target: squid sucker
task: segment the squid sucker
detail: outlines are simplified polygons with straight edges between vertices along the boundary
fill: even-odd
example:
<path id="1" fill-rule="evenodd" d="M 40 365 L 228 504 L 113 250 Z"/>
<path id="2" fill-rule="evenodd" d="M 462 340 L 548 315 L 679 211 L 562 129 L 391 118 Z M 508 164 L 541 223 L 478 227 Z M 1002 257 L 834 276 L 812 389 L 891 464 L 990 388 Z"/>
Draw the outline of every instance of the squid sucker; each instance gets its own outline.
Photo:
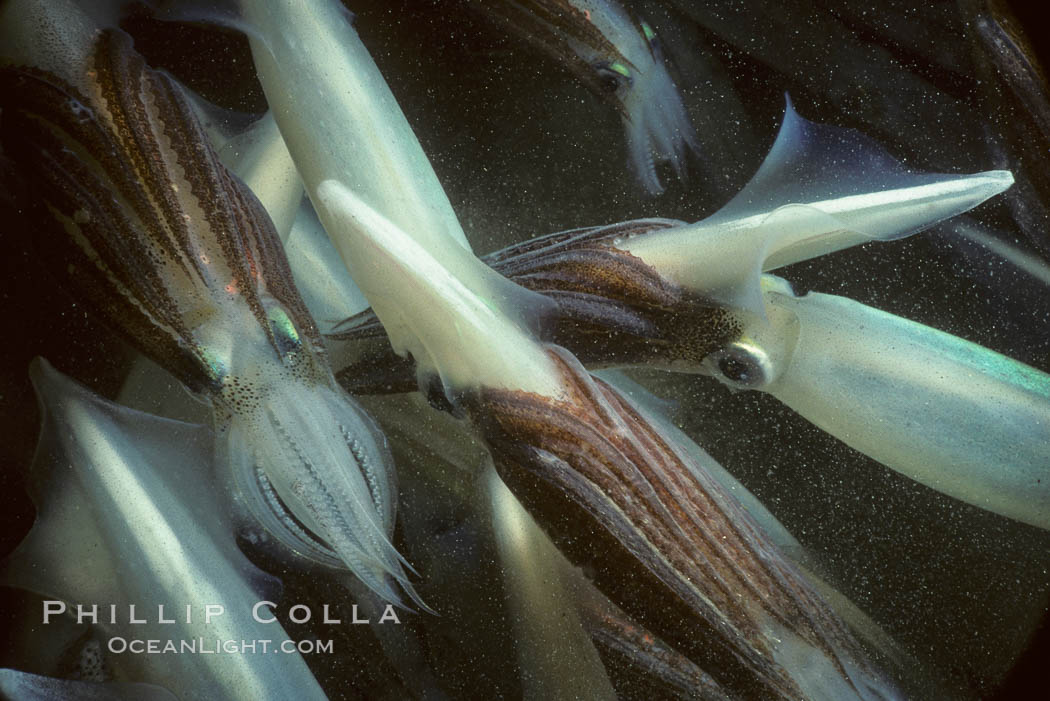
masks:
<path id="1" fill-rule="evenodd" d="M 44 64 L 58 72 L 9 63 L 0 70 L 3 145 L 28 181 L 34 201 L 28 210 L 40 235 L 40 255 L 71 292 L 137 348 L 175 376 L 213 408 L 219 464 L 232 468 L 227 480 L 246 523 L 263 529 L 285 546 L 328 567 L 349 567 L 367 586 L 388 601 L 401 602 L 397 587 L 416 599 L 405 572 L 406 563 L 391 544 L 396 492 L 389 449 L 374 423 L 335 382 L 316 326 L 296 289 L 278 237 L 264 209 L 250 191 L 221 164 L 176 82 L 148 68 L 122 31 L 74 32 L 73 39 L 45 37 L 41 42 Z M 80 44 L 83 56 L 70 58 L 68 46 Z"/>

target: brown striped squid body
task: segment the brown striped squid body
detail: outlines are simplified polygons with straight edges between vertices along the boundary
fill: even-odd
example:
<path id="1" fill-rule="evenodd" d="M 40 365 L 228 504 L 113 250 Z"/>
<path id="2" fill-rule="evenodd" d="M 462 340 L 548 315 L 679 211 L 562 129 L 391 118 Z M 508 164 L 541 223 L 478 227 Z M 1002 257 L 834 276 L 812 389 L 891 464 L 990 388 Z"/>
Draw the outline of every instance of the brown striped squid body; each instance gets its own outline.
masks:
<path id="1" fill-rule="evenodd" d="M 395 582 L 412 595 L 402 559 L 389 541 L 395 515 L 392 465 L 385 440 L 365 414 L 334 381 L 316 326 L 297 292 L 273 225 L 251 192 L 220 164 L 178 86 L 167 76 L 149 69 L 122 32 L 109 30 L 58 41 L 45 32 L 39 44 L 48 71 L 11 61 L 0 71 L 4 148 L 30 182 L 40 253 L 72 292 L 128 340 L 213 406 L 218 453 L 232 469 L 230 480 L 238 501 L 253 521 L 294 551 L 330 566 L 348 566 L 370 588 L 389 601 L 400 601 Z M 84 52 L 76 63 L 67 48 L 79 43 Z"/>
<path id="2" fill-rule="evenodd" d="M 576 358 L 553 346 L 549 351 L 569 389 L 564 399 L 553 399 L 525 392 L 481 390 L 469 403 L 469 410 L 493 454 L 498 472 L 571 560 L 588 572 L 596 585 L 632 617 L 710 674 L 711 686 L 734 698 L 894 698 L 896 692 L 864 660 L 865 656 L 837 616 L 775 548 L 738 503 L 708 473 L 686 464 L 690 460 L 615 389 L 588 374 Z"/>

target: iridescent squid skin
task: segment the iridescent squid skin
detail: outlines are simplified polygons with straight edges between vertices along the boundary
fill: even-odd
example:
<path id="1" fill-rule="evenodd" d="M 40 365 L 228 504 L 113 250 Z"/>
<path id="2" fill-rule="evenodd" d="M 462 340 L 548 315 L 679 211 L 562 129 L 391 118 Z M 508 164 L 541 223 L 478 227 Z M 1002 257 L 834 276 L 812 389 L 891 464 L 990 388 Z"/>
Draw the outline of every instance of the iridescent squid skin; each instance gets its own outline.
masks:
<path id="1" fill-rule="evenodd" d="M 523 2 L 502 1 L 493 3 L 480 3 L 484 11 L 504 20 L 508 27 L 558 57 L 593 94 L 616 107 L 622 117 L 628 152 L 630 169 L 636 180 L 650 195 L 659 195 L 664 189 L 655 167 L 660 163 L 670 164 L 679 179 L 685 180 L 687 151 L 699 152 L 698 142 L 678 90 L 668 70 L 658 36 L 648 23 L 632 14 L 615 0 L 527 0 Z"/>
<path id="2" fill-rule="evenodd" d="M 374 422 L 336 385 L 314 322 L 295 287 L 280 242 L 266 213 L 247 187 L 222 166 L 178 86 L 169 77 L 148 68 L 122 32 L 106 30 L 93 37 L 88 58 L 62 75 L 30 67 L 10 66 L 1 69 L 4 149 L 26 175 L 32 189 L 34 225 L 48 236 L 40 249 L 50 268 L 78 298 L 139 349 L 213 406 L 219 462 L 232 467 L 230 482 L 247 515 L 285 545 L 325 565 L 348 567 L 371 589 L 388 601 L 401 601 L 394 581 L 413 597 L 403 561 L 389 541 L 395 514 L 395 492 L 390 454 Z"/>

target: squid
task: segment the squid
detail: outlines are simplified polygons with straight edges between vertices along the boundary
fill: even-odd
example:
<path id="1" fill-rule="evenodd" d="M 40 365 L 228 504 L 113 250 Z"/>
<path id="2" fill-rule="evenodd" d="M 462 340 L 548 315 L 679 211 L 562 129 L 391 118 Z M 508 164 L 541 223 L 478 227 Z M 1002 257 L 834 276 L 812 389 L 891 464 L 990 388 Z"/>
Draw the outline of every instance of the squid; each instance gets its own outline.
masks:
<path id="1" fill-rule="evenodd" d="M 468 581 L 474 588 L 496 587 L 483 564 L 488 558 L 499 562 L 507 609 L 506 626 L 514 631 L 513 639 L 499 646 L 513 645 L 521 674 L 522 696 L 529 699 L 581 696 L 617 698 L 605 662 L 629 666 L 652 686 L 688 694 L 705 687 L 715 699 L 717 685 L 689 660 L 653 637 L 597 592 L 568 564 L 489 465 L 479 477 L 475 463 L 490 462 L 477 455 L 470 433 L 453 420 L 445 420 L 439 432 L 419 433 L 419 428 L 443 417 L 421 403 L 400 401 L 369 406 L 396 450 L 397 464 L 418 464 L 420 454 L 441 454 L 455 475 L 435 467 L 433 458 L 415 472 L 399 473 L 399 489 L 409 514 L 399 523 L 406 543 L 428 563 L 449 561 L 449 549 L 462 550 L 461 537 L 481 548 L 459 557 L 470 561 L 426 569 L 425 594 L 440 611 L 450 592 L 459 597 Z M 304 202 L 284 243 L 290 266 L 308 308 L 321 325 L 326 318 L 338 321 L 369 306 L 348 274 L 310 205 Z M 290 157 L 269 113 L 242 135 L 221 148 L 220 154 L 235 153 L 240 163 L 251 163 L 244 178 L 247 183 L 263 180 L 256 193 L 276 222 L 301 186 L 282 177 Z M 492 641 L 477 636 L 478 621 L 469 622 L 460 612 L 441 627 L 425 622 L 428 635 L 438 634 L 443 641 L 468 631 L 469 638 L 456 643 L 472 659 L 491 650 Z M 435 523 L 435 502 L 446 503 L 456 513 L 472 515 L 449 531 Z M 437 682 L 418 663 L 410 677 L 421 697 L 437 688 Z M 460 500 L 436 497 L 437 482 L 451 494 L 474 497 Z M 772 518 L 753 497 L 748 510 Z M 620 677 L 615 689 L 639 685 Z M 737 483 L 732 488 L 738 497 L 747 491 Z M 491 677 L 491 665 L 485 664 L 484 678 Z M 451 581 L 441 575 L 445 569 L 454 574 Z M 445 447 L 434 444 L 439 434 Z M 449 673 L 440 662 L 441 677 Z M 257 170 L 270 177 L 253 177 Z M 389 657 L 392 646 L 383 642 Z M 408 669 L 401 654 L 400 667 Z M 483 526 L 490 521 L 491 535 Z"/>
<path id="2" fill-rule="evenodd" d="M 407 336 L 403 345 L 435 363 L 421 374 L 438 379 L 449 401 L 471 420 L 489 449 L 501 478 L 540 521 L 571 560 L 591 569 L 596 586 L 628 613 L 710 673 L 731 694 L 766 694 L 776 697 L 895 698 L 894 687 L 864 660 L 864 653 L 843 624 L 758 529 L 744 511 L 706 472 L 691 470 L 668 440 L 611 387 L 592 378 L 569 352 L 540 344 L 519 324 L 441 269 L 425 251 L 334 181 L 324 181 L 318 189 L 319 204 L 332 229 L 372 232 L 362 245 L 372 263 L 388 260 L 400 277 L 416 271 L 408 293 L 429 292 L 425 318 L 402 303 L 395 308 L 404 334 L 424 333 L 426 341 Z M 481 337 L 507 339 L 497 354 L 469 352 Z M 449 308 L 435 321 L 438 300 Z"/>
<path id="3" fill-rule="evenodd" d="M 649 195 L 659 195 L 664 189 L 657 172 L 657 164 L 668 163 L 679 179 L 685 181 L 688 152 L 699 153 L 698 140 L 677 88 L 668 70 L 659 39 L 651 26 L 644 20 L 633 15 L 616 0 L 500 0 L 496 2 L 476 2 L 480 9 L 502 20 L 510 30 L 521 34 L 561 60 L 594 95 L 616 107 L 622 117 L 631 173 Z"/>
<path id="4" fill-rule="evenodd" d="M 477 464 L 491 465 L 466 424 L 429 407 L 419 394 L 368 397 L 366 405 L 390 439 L 399 463 L 416 465 L 415 471 L 398 473 L 406 495 L 401 523 L 412 556 L 426 573 L 422 594 L 443 614 L 450 594 L 436 591 L 488 590 L 496 585 L 484 564 L 497 557 L 507 604 L 507 625 L 493 624 L 498 613 L 487 613 L 486 631 L 514 628 L 514 640 L 497 649 L 515 647 L 522 671 L 523 694 L 527 699 L 566 695 L 583 682 L 596 695 L 605 685 L 577 631 L 565 624 L 578 620 L 591 637 L 617 694 L 622 697 L 653 697 L 665 693 L 723 699 L 726 693 L 710 676 L 607 599 L 557 549 L 490 466 L 478 479 Z M 897 674 L 906 674 L 916 666 L 879 627 L 845 597 L 812 573 L 822 566 L 751 493 L 664 416 L 666 404 L 619 372 L 601 371 L 597 374 L 625 396 L 680 449 L 693 458 L 686 466 L 709 473 L 747 510 L 764 532 L 803 573 L 870 649 Z M 491 653 L 493 641 L 478 642 L 476 635 L 478 609 L 461 610 L 455 603 L 456 594 L 448 604 L 457 614 L 440 621 L 440 640 L 457 639 L 456 646 L 468 660 Z M 921 679 L 910 680 L 909 687 L 922 688 L 921 697 L 941 698 L 927 670 Z M 485 548 L 490 539 L 482 524 L 490 519 L 497 552 L 489 555 Z M 486 660 L 487 680 L 497 660 Z M 478 481 L 487 497 L 478 505 Z M 560 664 L 563 659 L 573 660 L 571 669 Z M 575 598 L 576 609 L 567 608 Z"/>
<path id="5" fill-rule="evenodd" d="M 724 330 L 715 339 L 648 317 L 670 343 L 664 356 L 648 361 L 670 368 L 711 374 L 735 388 L 767 390 L 812 422 L 891 468 L 954 497 L 1026 523 L 1050 529 L 1050 500 L 1045 481 L 1050 452 L 1039 436 L 1050 421 L 1050 375 L 972 343 L 840 297 L 813 293 L 798 298 L 784 281 L 762 272 L 833 251 L 858 241 L 899 237 L 968 209 L 1009 186 L 1013 178 L 1005 170 L 955 177 L 910 174 L 857 133 L 809 124 L 796 115 L 790 105 L 774 148 L 751 183 L 720 212 L 693 226 L 612 227 L 607 237 L 590 232 L 576 249 L 590 259 L 594 248 L 621 250 L 667 281 L 727 314 L 713 328 Z M 557 283 L 559 273 L 540 255 L 513 263 L 523 277 L 547 278 L 538 284 Z M 852 176 L 839 170 L 830 182 L 830 162 L 847 154 L 867 167 Z M 857 179 L 886 179 L 884 189 L 864 194 Z M 564 272 L 574 263 L 570 244 L 561 247 Z M 684 339 L 701 339 L 685 348 L 675 348 Z"/>
<path id="6" fill-rule="evenodd" d="M 364 107 L 392 102 L 389 92 L 353 31 L 333 4 L 324 9 L 291 0 L 244 0 L 241 11 L 253 31 L 252 46 L 262 84 L 284 138 L 320 218 L 352 276 L 382 322 L 396 351 L 413 357 L 420 386 L 436 388 L 456 413 L 468 419 L 488 448 L 498 474 L 575 564 L 588 566 L 599 589 L 645 627 L 694 661 L 731 695 L 783 698 L 898 698 L 894 684 L 875 668 L 840 618 L 771 543 L 737 502 L 707 472 L 686 467 L 687 457 L 612 387 L 592 377 L 569 351 L 540 342 L 534 325 L 551 302 L 497 275 L 465 247 L 435 236 L 426 222 L 412 222 L 406 231 L 374 207 L 376 183 L 358 195 L 349 182 L 364 178 L 346 171 L 389 150 L 371 137 L 397 118 Z M 323 116 L 329 133 L 319 136 L 310 115 Z M 388 203 L 395 193 L 381 193 L 380 200 Z"/>
<path id="7" fill-rule="evenodd" d="M 269 640 L 275 647 L 291 640 L 279 623 L 259 623 L 251 612 L 258 601 L 274 600 L 280 583 L 251 564 L 237 547 L 212 453 L 213 439 L 207 427 L 159 418 L 107 402 L 37 358 L 30 370 L 44 419 L 30 480 L 38 515 L 29 535 L 0 567 L 0 578 L 6 585 L 30 590 L 47 597 L 52 619 L 79 606 L 96 613 L 94 624 L 110 640 L 190 641 L 213 649 L 217 641 Z M 326 699 L 299 653 L 265 654 L 261 649 L 252 654 L 114 654 L 107 657 L 118 678 L 157 685 L 183 699 Z M 49 684 L 8 671 L 0 673 L 0 687 L 44 694 Z M 209 616 L 204 606 L 222 607 L 224 614 Z M 56 695 L 64 684 L 55 681 L 51 698 L 72 698 Z M 136 698 L 146 698 L 146 687 L 135 689 Z M 98 699 L 107 687 L 96 685 Z M 145 621 L 132 623 L 132 615 Z"/>
<path id="8" fill-rule="evenodd" d="M 766 272 L 861 243 L 905 237 L 973 207 L 1011 186 L 1010 172 L 994 171 L 963 176 L 911 173 L 871 140 L 854 131 L 815 124 L 800 117 L 788 100 L 784 120 L 771 151 L 749 184 L 719 211 L 696 224 L 650 219 L 562 232 L 531 240 L 485 257 L 495 270 L 556 302 L 559 309 L 549 323 L 549 339 L 571 349 L 590 367 L 644 365 L 714 376 L 732 388 L 768 391 L 807 419 L 859 451 L 917 481 L 968 503 L 1041 528 L 1050 528 L 1050 496 L 1046 478 L 1050 448 L 1041 438 L 1050 421 L 1050 375 L 954 336 L 841 297 L 813 292 L 798 297 L 784 280 Z M 372 376 L 356 374 L 365 358 L 375 364 L 378 355 L 372 351 L 339 375 L 353 391 L 397 391 L 408 384 L 397 360 L 389 356 Z M 343 324 L 339 338 L 373 339 L 382 329 L 365 313 Z"/>
<path id="9" fill-rule="evenodd" d="M 212 408 L 218 461 L 227 466 L 237 505 L 271 537 L 322 566 L 345 566 L 382 599 L 402 604 L 400 590 L 416 598 L 406 572 L 407 563 L 390 542 L 395 515 L 395 484 L 389 449 L 374 423 L 335 382 L 317 328 L 296 289 L 272 223 L 252 193 L 221 165 L 180 89 L 171 78 L 148 68 L 120 30 L 96 31 L 92 21 L 69 4 L 25 2 L 5 6 L 6 59 L 0 71 L 4 148 L 26 175 L 37 199 L 30 211 L 39 229 L 50 234 L 41 251 L 51 269 L 85 304 Z"/>

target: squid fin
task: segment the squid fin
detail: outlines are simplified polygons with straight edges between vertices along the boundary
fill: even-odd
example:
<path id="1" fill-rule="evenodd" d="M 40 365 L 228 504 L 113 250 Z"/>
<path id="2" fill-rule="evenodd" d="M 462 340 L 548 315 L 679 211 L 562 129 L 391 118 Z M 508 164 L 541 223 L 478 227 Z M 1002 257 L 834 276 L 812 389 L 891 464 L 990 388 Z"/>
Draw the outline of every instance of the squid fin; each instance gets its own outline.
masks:
<path id="1" fill-rule="evenodd" d="M 1009 187 L 1014 181 L 1009 171 L 990 171 L 974 174 L 938 174 L 913 171 L 870 138 L 856 130 L 810 122 L 799 115 L 787 95 L 784 118 L 772 148 L 755 175 L 733 199 L 704 223 L 746 219 L 757 214 L 764 217 L 764 228 L 774 232 L 781 224 L 805 219 L 801 212 L 783 209 L 804 207 L 815 221 L 808 236 L 803 232 L 783 234 L 770 238 L 762 270 L 769 270 L 871 240 L 890 240 L 905 237 L 972 208 Z M 821 222 L 821 214 L 831 217 L 839 226 Z"/>
<path id="2" fill-rule="evenodd" d="M 799 116 L 788 99 L 783 123 L 769 154 L 749 183 L 731 201 L 713 215 L 693 225 L 641 235 L 627 243 L 627 249 L 667 277 L 714 301 L 764 316 L 759 276 L 766 271 L 874 240 L 891 240 L 909 235 L 973 208 L 1013 184 L 1012 173 L 999 170 L 973 174 L 934 174 L 913 172 L 873 141 L 855 130 L 813 123 Z"/>

